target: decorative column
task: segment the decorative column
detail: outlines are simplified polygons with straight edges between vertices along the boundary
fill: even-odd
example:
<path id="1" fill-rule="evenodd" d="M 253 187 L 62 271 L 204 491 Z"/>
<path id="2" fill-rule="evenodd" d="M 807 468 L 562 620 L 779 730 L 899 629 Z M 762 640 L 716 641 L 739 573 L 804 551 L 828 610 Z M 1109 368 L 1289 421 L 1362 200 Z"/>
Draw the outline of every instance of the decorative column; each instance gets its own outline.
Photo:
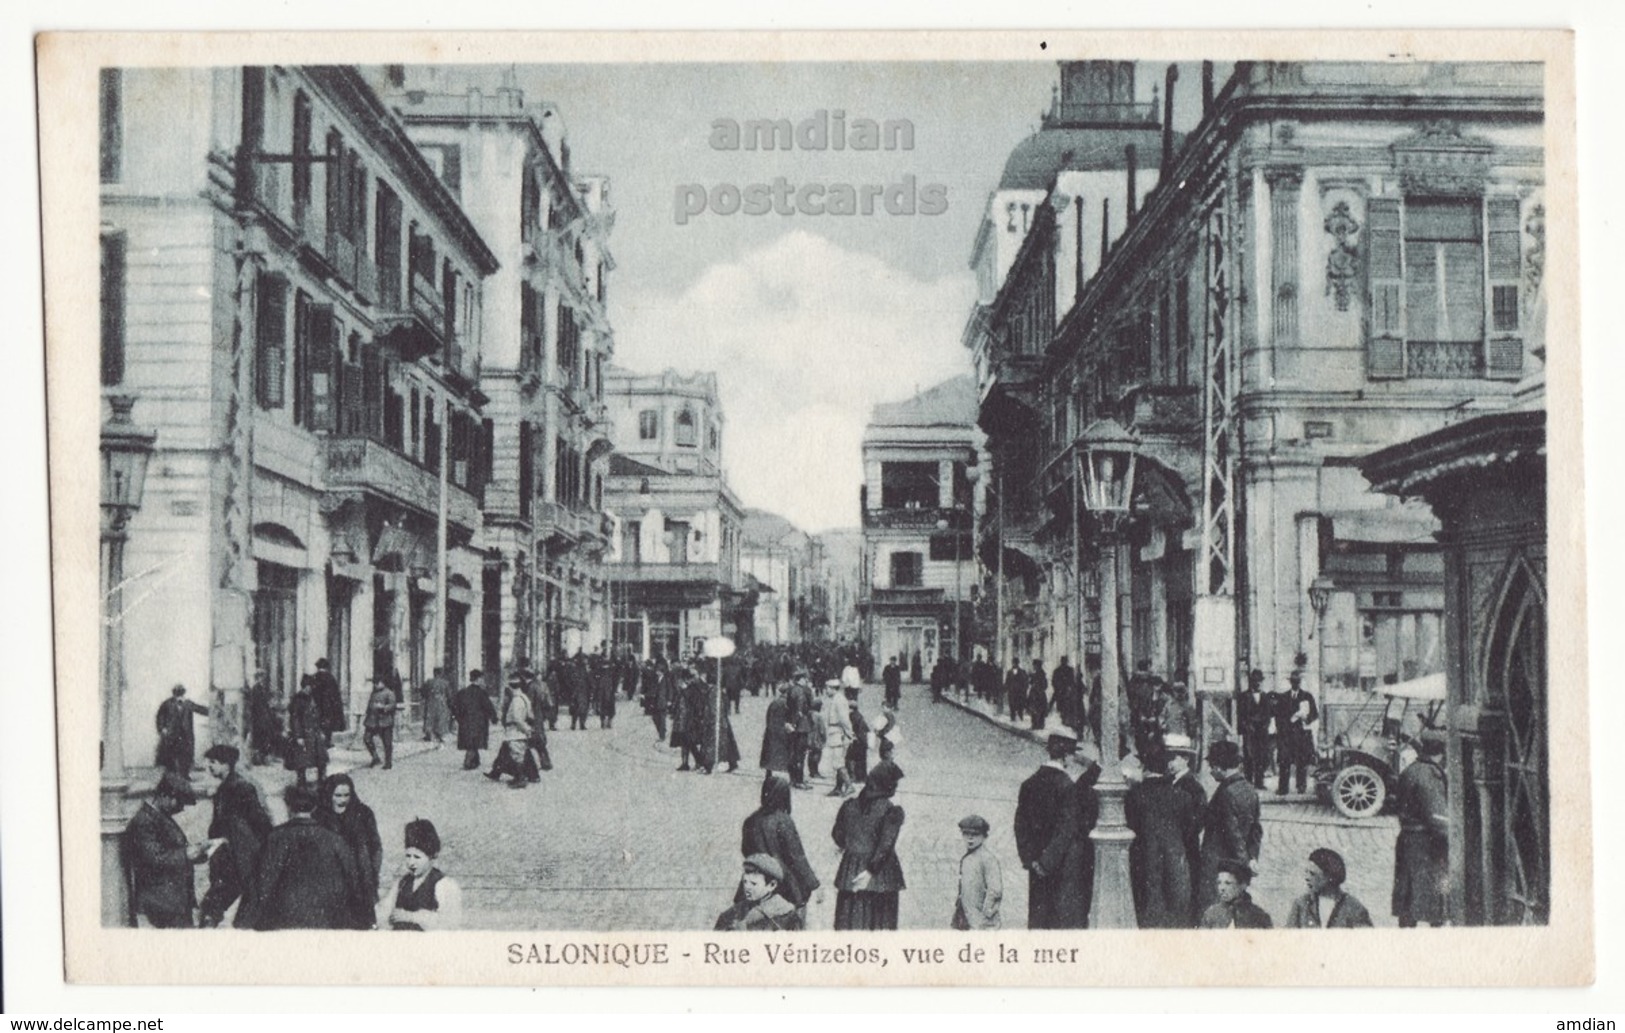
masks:
<path id="1" fill-rule="evenodd" d="M 1275 348 L 1295 348 L 1299 339 L 1298 301 L 1299 238 L 1298 219 L 1302 180 L 1301 169 L 1271 169 L 1267 175 L 1270 186 L 1270 214 L 1272 269 L 1271 284 L 1273 341 Z"/>

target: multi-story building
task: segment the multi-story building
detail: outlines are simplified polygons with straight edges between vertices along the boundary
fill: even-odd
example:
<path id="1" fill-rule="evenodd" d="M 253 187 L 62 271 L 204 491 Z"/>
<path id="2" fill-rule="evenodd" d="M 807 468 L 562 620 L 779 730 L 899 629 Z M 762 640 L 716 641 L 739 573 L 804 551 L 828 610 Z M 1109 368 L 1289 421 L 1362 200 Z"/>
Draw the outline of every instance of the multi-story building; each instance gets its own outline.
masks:
<path id="1" fill-rule="evenodd" d="M 1066 629 L 1074 626 L 1079 612 L 1069 593 L 1040 592 L 1046 580 L 1064 579 L 1067 566 L 1040 546 L 1037 535 L 1042 522 L 1038 498 L 1026 489 L 1036 475 L 1039 452 L 1033 441 L 1046 424 L 1041 413 L 1045 351 L 1059 316 L 1067 312 L 1155 183 L 1156 162 L 1180 137 L 1162 129 L 1156 102 L 1136 101 L 1136 67 L 1131 61 L 1062 62 L 1058 90 L 1038 130 L 1011 151 L 978 231 L 970 259 L 979 290 L 962 339 L 975 364 L 980 403 L 978 415 L 991 459 L 987 510 L 979 527 L 979 553 L 992 580 L 993 652 L 1002 665 L 1012 658 L 1055 658 L 1070 651 Z"/>
<path id="2" fill-rule="evenodd" d="M 816 546 L 814 571 L 815 607 L 821 602 L 821 609 L 828 622 L 827 637 L 842 642 L 856 641 L 861 633 L 857 607 L 861 592 L 864 536 L 861 528 L 841 528 L 818 533 L 813 539 Z"/>
<path id="3" fill-rule="evenodd" d="M 610 442 L 603 400 L 603 368 L 614 352 L 606 311 L 606 277 L 614 265 L 606 243 L 611 217 L 604 177 L 573 177 L 562 117 L 551 104 L 527 105 L 519 89 L 470 90 L 457 72 L 395 65 L 385 71 L 391 100 L 413 139 L 503 263 L 486 285 L 481 388 L 489 398 L 483 419 L 492 459 L 484 507 L 486 557 L 480 655 L 487 671 L 534 657 L 546 659 L 607 639 L 607 591 L 602 566 L 610 525 L 601 508 Z"/>
<path id="4" fill-rule="evenodd" d="M 1359 474 L 1358 459 L 1374 450 L 1510 404 L 1518 381 L 1542 360 L 1528 346 L 1532 277 L 1539 275 L 1543 169 L 1541 68 L 1537 65 L 1425 63 L 1245 63 L 1216 95 L 1205 88 L 1202 120 L 1177 147 L 1168 144 L 1158 182 L 1068 304 L 1040 322 L 1030 346 L 1005 333 L 986 337 L 992 367 L 1030 384 L 1017 412 L 992 418 L 1027 421 L 1037 448 L 999 473 L 1006 512 L 1031 513 L 1038 553 L 1033 597 L 1056 616 L 1053 634 L 1084 649 L 1114 646 L 1125 667 L 1141 660 L 1167 676 L 1188 670 L 1197 691 L 1228 693 L 1241 667 L 1260 667 L 1273 681 L 1301 664 L 1323 703 L 1323 733 L 1331 736 L 1376 686 L 1441 670 L 1445 589 L 1436 518 L 1424 508 L 1376 493 Z M 1136 507 L 1116 631 L 1092 637 L 1084 617 L 1100 540 L 1079 501 L 1090 426 L 1112 420 L 1138 439 Z M 1018 259 L 1000 295 L 1060 296 L 1063 263 Z M 1058 183 L 1038 208 L 1037 227 L 1062 226 L 1075 205 Z"/>
<path id="5" fill-rule="evenodd" d="M 740 557 L 741 572 L 757 581 L 758 597 L 754 620 L 754 641 L 766 643 L 796 643 L 812 638 L 810 603 L 814 554 L 813 539 L 782 516 L 761 509 L 745 509 Z"/>
<path id="6" fill-rule="evenodd" d="M 862 439 L 864 483 L 860 490 L 863 531 L 861 578 L 857 608 L 876 669 L 895 656 L 904 668 L 928 674 L 939 655 L 963 656 L 976 637 L 971 618 L 976 577 L 972 535 L 978 488 L 980 433 L 976 428 L 976 390 L 971 376 L 950 379 L 903 401 L 876 405 Z"/>
<path id="7" fill-rule="evenodd" d="M 240 728 L 242 691 L 258 670 L 283 701 L 320 656 L 329 658 L 354 716 L 363 710 L 373 679 L 391 671 L 418 687 L 436 662 L 462 667 L 481 602 L 480 503 L 489 468 L 480 425 L 481 285 L 499 263 L 454 198 L 362 76 L 347 67 L 105 69 L 101 77 L 102 380 L 104 392 L 135 397 L 134 419 L 157 432 L 144 504 L 129 530 L 124 621 L 129 690 L 122 731 L 128 757 L 152 755 L 154 710 L 176 682 L 215 705 L 214 739 L 229 740 Z"/>
<path id="8" fill-rule="evenodd" d="M 615 644 L 643 656 L 689 657 L 709 638 L 722 634 L 741 646 L 749 644 L 754 630 L 756 594 L 742 589 L 740 566 L 744 511 L 722 472 L 721 459 L 723 419 L 714 373 L 685 375 L 669 369 L 657 374 L 638 374 L 612 365 L 606 369 L 606 402 L 617 450 L 611 457 L 604 504 L 613 521 L 609 560 L 606 565 Z"/>

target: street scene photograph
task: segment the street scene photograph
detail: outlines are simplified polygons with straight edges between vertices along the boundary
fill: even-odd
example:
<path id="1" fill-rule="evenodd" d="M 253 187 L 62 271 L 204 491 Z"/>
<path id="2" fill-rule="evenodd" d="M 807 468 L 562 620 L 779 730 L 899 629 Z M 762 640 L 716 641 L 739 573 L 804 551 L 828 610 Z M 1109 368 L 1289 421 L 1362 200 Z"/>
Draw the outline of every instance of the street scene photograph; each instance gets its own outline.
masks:
<path id="1" fill-rule="evenodd" d="M 769 934 L 784 947 L 867 943 L 831 933 L 1020 930 L 1241 930 L 1556 926 L 1565 821 L 1589 844 L 1589 812 L 1554 812 L 1547 557 L 1547 67 L 1539 61 L 1074 59 L 1055 46 L 1039 60 L 599 63 L 118 65 L 95 68 L 99 167 L 99 824 L 99 929 L 208 930 L 223 943 L 278 930 L 578 932 L 567 941 L 514 938 L 515 965 L 636 931 Z"/>

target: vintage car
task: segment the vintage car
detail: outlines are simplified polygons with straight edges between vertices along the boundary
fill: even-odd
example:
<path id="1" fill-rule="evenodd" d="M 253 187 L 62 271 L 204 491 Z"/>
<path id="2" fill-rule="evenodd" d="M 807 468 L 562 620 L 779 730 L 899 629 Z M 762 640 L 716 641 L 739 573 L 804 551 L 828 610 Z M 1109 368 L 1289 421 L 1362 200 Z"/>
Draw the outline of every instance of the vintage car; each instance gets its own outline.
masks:
<path id="1" fill-rule="evenodd" d="M 1445 674 L 1437 673 L 1395 684 L 1381 686 L 1376 692 L 1384 701 L 1337 735 L 1322 756 L 1316 771 L 1317 787 L 1323 799 L 1348 818 L 1364 818 L 1379 815 L 1390 796 L 1400 770 L 1399 751 L 1405 742 L 1443 735 L 1442 713 L 1446 696 Z"/>

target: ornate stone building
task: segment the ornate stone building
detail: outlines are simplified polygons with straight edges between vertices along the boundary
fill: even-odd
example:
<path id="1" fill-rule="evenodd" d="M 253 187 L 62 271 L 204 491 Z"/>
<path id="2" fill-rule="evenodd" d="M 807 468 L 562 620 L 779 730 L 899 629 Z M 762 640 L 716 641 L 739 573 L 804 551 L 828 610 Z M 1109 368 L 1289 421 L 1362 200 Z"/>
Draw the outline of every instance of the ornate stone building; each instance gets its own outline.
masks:
<path id="1" fill-rule="evenodd" d="M 1373 700 L 1370 689 L 1444 668 L 1445 569 L 1432 512 L 1372 490 L 1360 473 L 1359 458 L 1378 448 L 1513 405 L 1518 381 L 1541 365 L 1530 344 L 1541 249 L 1543 75 L 1539 65 L 1423 63 L 1244 63 L 1217 92 L 1206 69 L 1201 121 L 1187 137 L 1164 143 L 1159 177 L 1097 266 L 1079 269 L 1064 232 L 1073 212 L 1101 202 L 1055 177 L 994 309 L 1029 294 L 1039 318 L 979 337 L 994 383 L 984 391 L 983 415 L 1033 443 L 1032 454 L 993 463 L 1006 514 L 1020 514 L 1036 550 L 1031 597 L 1053 620 L 1054 635 L 1086 652 L 1114 645 L 1126 671 L 1141 659 L 1166 677 L 1183 673 L 1221 705 L 1247 666 L 1279 682 L 1302 659 L 1328 737 Z M 1138 438 L 1136 511 L 1115 629 L 1091 629 L 1096 525 L 1080 504 L 1081 433 L 1099 420 L 1115 420 Z"/>
<path id="2" fill-rule="evenodd" d="M 213 738 L 228 741 L 241 732 L 240 695 L 258 669 L 282 701 L 321 656 L 329 659 L 354 715 L 360 715 L 375 677 L 391 672 L 417 686 L 435 663 L 461 666 L 476 635 L 484 557 L 476 545 L 489 460 L 479 428 L 482 284 L 499 263 L 452 195 L 359 72 L 343 67 L 111 68 L 101 73 L 102 379 L 105 393 L 135 396 L 134 419 L 157 432 L 144 504 L 129 530 L 124 620 L 129 689 L 124 714 L 126 753 L 132 760 L 152 756 L 154 710 L 176 682 L 215 704 Z"/>

